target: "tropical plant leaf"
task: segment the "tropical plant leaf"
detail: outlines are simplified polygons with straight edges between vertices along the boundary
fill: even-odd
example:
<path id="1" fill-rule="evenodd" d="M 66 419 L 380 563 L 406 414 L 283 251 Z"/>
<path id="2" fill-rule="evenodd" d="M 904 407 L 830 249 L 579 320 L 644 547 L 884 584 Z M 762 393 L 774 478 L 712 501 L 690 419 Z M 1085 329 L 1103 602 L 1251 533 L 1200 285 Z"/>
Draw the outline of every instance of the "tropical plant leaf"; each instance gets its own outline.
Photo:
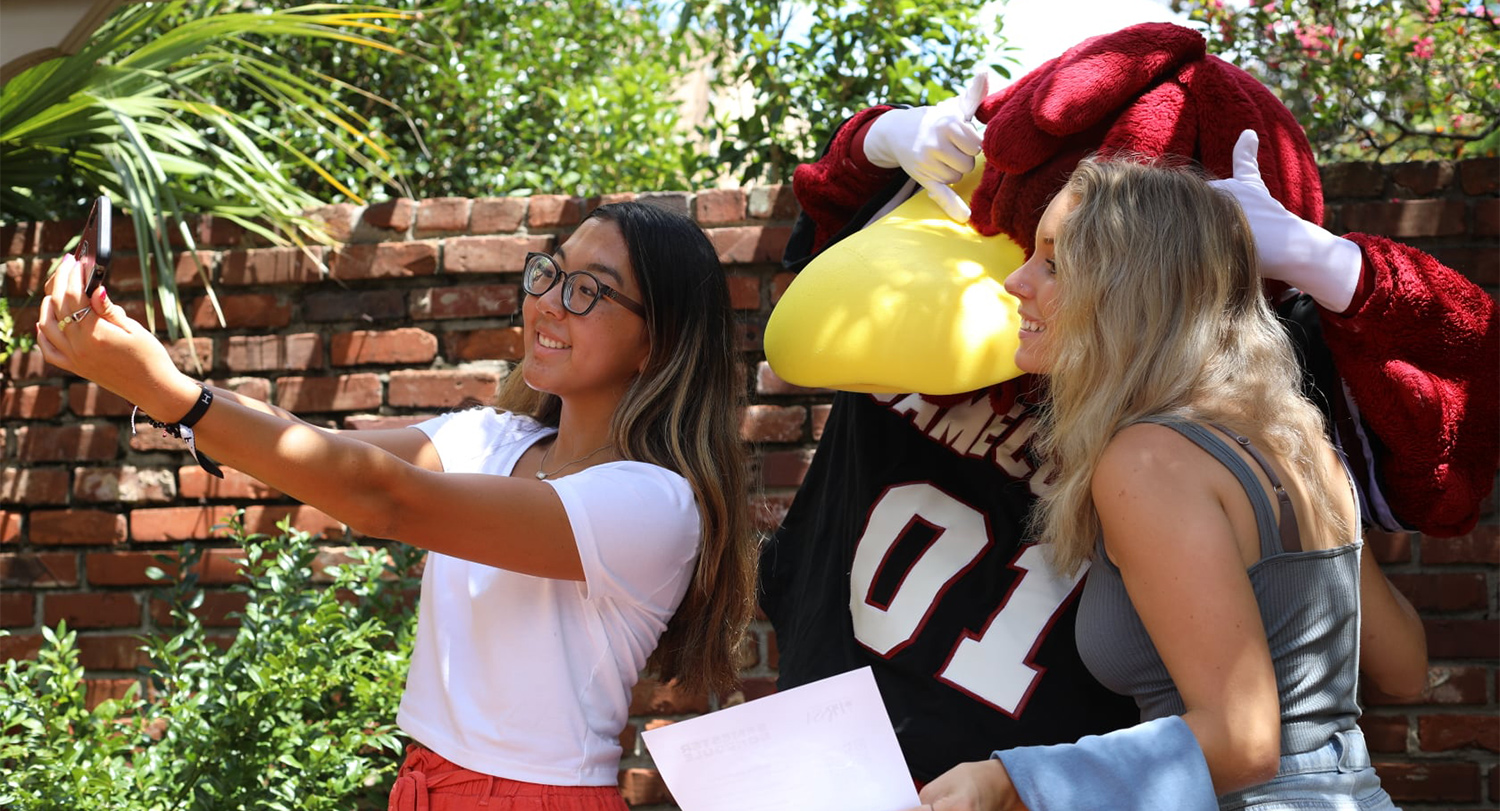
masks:
<path id="1" fill-rule="evenodd" d="M 176 289 L 173 235 L 194 252 L 191 215 L 220 216 L 281 247 L 333 243 L 322 225 L 302 212 L 323 204 L 328 193 L 360 201 L 369 193 L 323 168 L 322 154 L 332 153 L 360 168 L 364 179 L 404 190 L 400 171 L 377 128 L 339 97 L 353 87 L 340 78 L 288 61 L 274 44 L 289 40 L 320 41 L 401 54 L 388 40 L 411 14 L 372 6 L 313 4 L 284 9 L 221 11 L 178 3 L 125 5 L 109 18 L 77 54 L 42 63 L 14 77 L 0 92 L 0 217 L 7 219 L 71 219 L 88 198 L 103 192 L 113 197 L 135 227 L 149 325 L 160 311 L 170 338 L 192 335 Z M 272 120 L 295 120 L 322 137 L 316 154 L 287 140 L 267 123 Z M 301 187 L 289 179 L 289 166 L 300 166 L 322 179 L 324 190 Z M 256 109 L 246 110 L 218 100 L 258 99 Z M 210 302 L 218 309 L 210 284 Z"/>

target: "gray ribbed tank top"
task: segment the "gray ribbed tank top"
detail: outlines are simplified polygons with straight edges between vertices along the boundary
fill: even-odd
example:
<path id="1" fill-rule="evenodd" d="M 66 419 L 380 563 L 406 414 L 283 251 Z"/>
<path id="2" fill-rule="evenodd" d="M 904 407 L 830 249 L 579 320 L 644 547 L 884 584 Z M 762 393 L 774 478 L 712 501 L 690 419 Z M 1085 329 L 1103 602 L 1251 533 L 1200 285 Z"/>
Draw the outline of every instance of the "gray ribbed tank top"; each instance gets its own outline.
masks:
<path id="1" fill-rule="evenodd" d="M 1325 744 L 1335 732 L 1353 728 L 1359 712 L 1356 700 L 1359 630 L 1359 541 L 1332 549 L 1286 552 L 1268 498 L 1248 464 L 1217 435 L 1198 424 L 1155 418 L 1148 420 L 1172 428 L 1208 452 L 1234 473 L 1250 499 L 1259 530 L 1261 559 L 1247 570 L 1267 634 L 1278 687 L 1282 721 L 1281 754 L 1309 752 Z M 1185 713 L 1185 706 L 1128 596 L 1117 568 L 1108 560 L 1101 537 L 1080 599 L 1075 637 L 1082 660 L 1097 680 L 1110 689 L 1135 698 L 1143 721 Z M 1243 437 L 1236 437 L 1258 460 L 1281 498 L 1282 518 L 1296 532 L 1290 504 L 1276 476 Z"/>

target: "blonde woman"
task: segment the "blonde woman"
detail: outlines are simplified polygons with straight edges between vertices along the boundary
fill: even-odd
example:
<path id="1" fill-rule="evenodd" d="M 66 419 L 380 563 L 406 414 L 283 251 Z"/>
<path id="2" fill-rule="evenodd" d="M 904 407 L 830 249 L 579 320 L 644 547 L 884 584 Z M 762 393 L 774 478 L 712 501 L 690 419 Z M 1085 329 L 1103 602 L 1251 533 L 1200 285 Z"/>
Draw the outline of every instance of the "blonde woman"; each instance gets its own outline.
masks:
<path id="1" fill-rule="evenodd" d="M 923 788 L 920 797 L 933 811 L 1154 808 L 1392 809 L 1372 768 L 1357 725 L 1356 680 L 1360 670 L 1388 694 L 1418 694 L 1426 681 L 1425 639 L 1416 614 L 1361 549 L 1358 505 L 1339 455 L 1326 439 L 1322 415 L 1302 394 L 1290 343 L 1262 295 L 1252 235 L 1236 201 L 1187 170 L 1094 159 L 1081 164 L 1039 221 L 1035 254 L 1006 281 L 1024 318 L 1016 361 L 1023 370 L 1048 375 L 1038 451 L 1060 470 L 1035 519 L 1040 539 L 1064 573 L 1091 564 L 1077 617 L 1077 645 L 1088 668 L 1105 686 L 1136 699 L 1142 724 L 1075 744 L 1002 750 L 987 762 L 962 764 Z"/>
<path id="2" fill-rule="evenodd" d="M 312 427 L 280 409 L 195 382 L 176 370 L 159 341 L 100 293 L 85 301 L 76 264 L 67 262 L 49 285 L 37 337 L 47 360 L 97 382 L 174 427 L 187 426 L 198 449 L 332 515 L 364 535 L 395 539 L 427 549 L 415 650 L 397 722 L 414 741 L 392 794 L 390 808 L 456 811 L 473 807 L 574 811 L 626 808 L 615 786 L 631 690 L 642 667 L 692 688 L 724 688 L 736 680 L 736 651 L 753 610 L 755 548 L 747 518 L 746 470 L 736 422 L 744 387 L 736 362 L 726 280 L 712 245 L 691 219 L 632 202 L 600 207 L 552 255 L 532 254 L 522 274 L 525 360 L 509 377 L 498 408 L 460 411 L 403 430 L 339 433 Z"/>

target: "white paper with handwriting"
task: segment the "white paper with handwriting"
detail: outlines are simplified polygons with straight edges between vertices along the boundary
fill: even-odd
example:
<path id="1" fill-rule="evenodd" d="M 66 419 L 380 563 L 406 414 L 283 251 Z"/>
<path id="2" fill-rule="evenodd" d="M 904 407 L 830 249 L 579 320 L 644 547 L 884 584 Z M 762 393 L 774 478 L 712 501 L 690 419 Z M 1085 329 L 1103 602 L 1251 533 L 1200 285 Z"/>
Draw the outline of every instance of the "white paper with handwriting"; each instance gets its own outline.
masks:
<path id="1" fill-rule="evenodd" d="M 919 805 L 916 792 L 870 669 L 866 667 L 643 733 L 643 737 L 657 768 L 682 811 L 903 811 Z"/>

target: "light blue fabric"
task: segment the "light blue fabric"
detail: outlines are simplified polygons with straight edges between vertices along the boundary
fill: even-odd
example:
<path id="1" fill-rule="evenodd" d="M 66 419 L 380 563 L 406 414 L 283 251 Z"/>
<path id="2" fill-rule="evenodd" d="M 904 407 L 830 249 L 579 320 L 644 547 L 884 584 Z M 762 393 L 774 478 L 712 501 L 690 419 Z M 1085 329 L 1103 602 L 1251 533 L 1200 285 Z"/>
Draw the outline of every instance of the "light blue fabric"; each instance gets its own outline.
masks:
<path id="1" fill-rule="evenodd" d="M 1021 799 L 1031 811 L 1163 811 L 1212 811 L 1218 808 L 1208 767 L 1195 737 L 1181 716 L 1167 716 L 1103 735 L 1084 737 L 1074 744 L 1022 747 L 992 753 L 1003 762 Z"/>
<path id="2" fill-rule="evenodd" d="M 1355 728 L 1336 733 L 1324 747 L 1304 753 L 1284 756 L 1280 759 L 1277 777 L 1266 783 L 1220 797 L 1220 808 L 1224 811 L 1387 811 L 1397 808 L 1382 787 L 1371 763 L 1362 732 Z"/>

